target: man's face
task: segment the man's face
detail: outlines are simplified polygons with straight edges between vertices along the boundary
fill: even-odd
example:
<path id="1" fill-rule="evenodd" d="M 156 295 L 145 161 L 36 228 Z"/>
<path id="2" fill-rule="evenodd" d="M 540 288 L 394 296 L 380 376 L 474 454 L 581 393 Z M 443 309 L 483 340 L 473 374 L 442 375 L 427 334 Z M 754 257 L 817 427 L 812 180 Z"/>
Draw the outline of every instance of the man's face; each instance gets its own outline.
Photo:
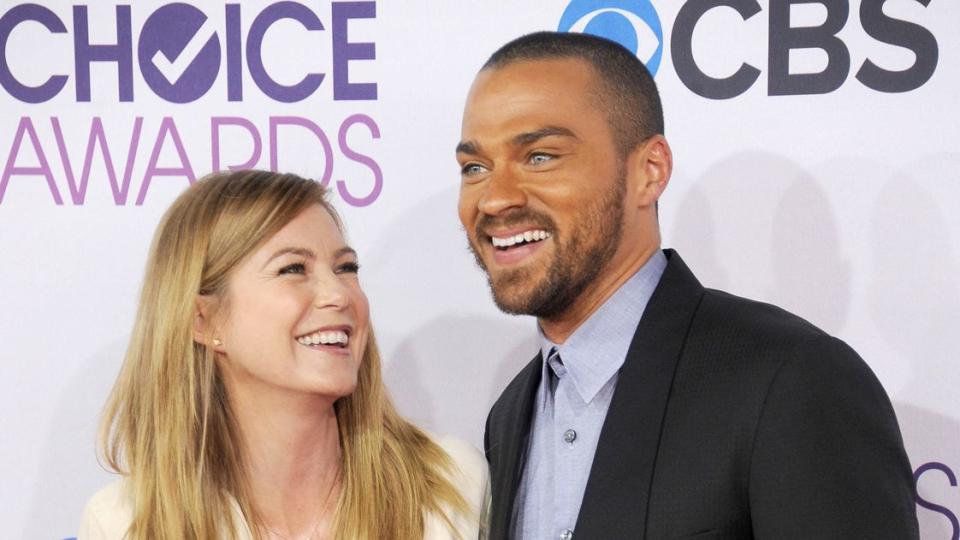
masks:
<path id="1" fill-rule="evenodd" d="M 564 313 L 603 271 L 621 243 L 626 185 L 624 167 L 597 93 L 595 72 L 587 63 L 576 59 L 518 61 L 501 68 L 484 70 L 477 77 L 467 99 L 457 157 L 461 170 L 459 215 L 478 263 L 487 273 L 496 304 L 506 312 L 550 318 Z"/>

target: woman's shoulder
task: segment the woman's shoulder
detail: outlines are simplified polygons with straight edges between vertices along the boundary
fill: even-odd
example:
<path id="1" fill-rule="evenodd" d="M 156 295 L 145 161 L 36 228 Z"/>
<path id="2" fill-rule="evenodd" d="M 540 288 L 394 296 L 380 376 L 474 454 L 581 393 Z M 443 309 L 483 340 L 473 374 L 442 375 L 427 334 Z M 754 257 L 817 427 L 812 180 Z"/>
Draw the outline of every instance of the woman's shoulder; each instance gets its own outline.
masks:
<path id="1" fill-rule="evenodd" d="M 99 490 L 88 500 L 83 513 L 77 540 L 124 540 L 133 521 L 133 511 L 134 507 L 130 484 L 126 478 L 121 478 Z M 235 540 L 242 540 L 251 538 L 249 530 L 235 501 L 231 498 L 234 523 L 238 524 L 239 532 L 229 537 Z"/>
<path id="2" fill-rule="evenodd" d="M 118 540 L 124 537 L 132 521 L 132 503 L 128 489 L 128 483 L 123 479 L 118 479 L 95 493 L 88 501 L 84 510 L 78 535 L 78 540 Z"/>
<path id="3" fill-rule="evenodd" d="M 429 437 L 450 457 L 454 470 L 450 471 L 449 481 L 456 488 L 467 503 L 470 515 L 450 516 L 460 538 L 470 538 L 485 537 L 485 526 L 490 496 L 488 466 L 483 454 L 467 441 L 455 436 L 428 433 Z M 450 533 L 434 515 L 427 519 L 424 539 L 429 540 L 450 538 Z"/>
<path id="4" fill-rule="evenodd" d="M 481 452 L 465 440 L 451 435 L 439 435 L 430 433 L 429 435 L 436 445 L 445 451 L 462 476 L 469 480 L 484 481 L 488 476 L 488 468 L 486 460 Z"/>

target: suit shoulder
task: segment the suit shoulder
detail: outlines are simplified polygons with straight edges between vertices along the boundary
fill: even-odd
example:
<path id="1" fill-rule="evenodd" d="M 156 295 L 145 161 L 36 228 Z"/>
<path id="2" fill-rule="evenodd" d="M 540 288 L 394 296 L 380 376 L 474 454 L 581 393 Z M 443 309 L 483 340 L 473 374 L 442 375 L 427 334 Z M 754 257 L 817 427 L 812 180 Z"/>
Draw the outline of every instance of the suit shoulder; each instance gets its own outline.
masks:
<path id="1" fill-rule="evenodd" d="M 697 334 L 711 340 L 717 348 L 730 347 L 761 351 L 783 358 L 794 354 L 830 350 L 834 356 L 851 356 L 859 358 L 848 345 L 803 318 L 775 305 L 740 297 L 721 291 L 707 289 L 694 322 Z"/>
<path id="2" fill-rule="evenodd" d="M 838 371 L 856 379 L 868 378 L 875 382 L 875 376 L 858 354 L 843 341 L 830 335 L 806 320 L 777 306 L 736 296 L 722 291 L 707 289 L 692 325 L 688 347 L 714 357 L 723 357 L 731 362 L 752 364 L 756 367 L 767 366 L 762 371 L 771 375 L 785 365 L 790 364 L 796 369 L 813 374 L 826 371 L 836 375 Z"/>
<path id="3" fill-rule="evenodd" d="M 829 338 L 828 334 L 803 318 L 775 305 L 741 297 L 722 291 L 711 289 L 706 289 L 698 315 L 707 320 L 712 320 L 741 329 L 747 334 L 776 337 L 804 339 Z"/>

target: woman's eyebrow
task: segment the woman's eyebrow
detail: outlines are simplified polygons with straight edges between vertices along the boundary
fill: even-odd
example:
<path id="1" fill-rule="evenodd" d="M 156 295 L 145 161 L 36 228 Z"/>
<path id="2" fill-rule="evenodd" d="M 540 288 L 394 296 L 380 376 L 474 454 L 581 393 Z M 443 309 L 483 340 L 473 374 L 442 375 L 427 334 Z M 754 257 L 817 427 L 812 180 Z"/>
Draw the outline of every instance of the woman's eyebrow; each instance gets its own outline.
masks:
<path id="1" fill-rule="evenodd" d="M 344 246 L 335 251 L 334 258 L 339 258 L 345 255 L 350 255 L 357 256 L 357 252 L 353 248 L 349 246 Z"/>
<path id="2" fill-rule="evenodd" d="M 273 260 L 281 256 L 289 254 L 298 255 L 311 260 L 317 259 L 315 254 L 311 249 L 300 247 L 286 247 L 280 249 L 270 256 L 263 266 L 265 267 L 270 264 Z"/>

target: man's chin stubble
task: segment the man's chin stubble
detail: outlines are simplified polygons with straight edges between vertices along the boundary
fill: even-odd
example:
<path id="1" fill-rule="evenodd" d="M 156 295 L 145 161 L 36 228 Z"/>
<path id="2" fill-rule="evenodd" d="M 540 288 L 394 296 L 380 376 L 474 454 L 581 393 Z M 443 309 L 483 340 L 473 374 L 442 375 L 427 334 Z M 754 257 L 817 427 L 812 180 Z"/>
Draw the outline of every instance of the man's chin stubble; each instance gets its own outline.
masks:
<path id="1" fill-rule="evenodd" d="M 524 284 L 529 284 L 529 272 L 523 270 L 503 271 L 496 279 L 487 270 L 487 281 L 495 303 L 500 310 L 506 313 L 516 315 L 529 315 L 532 308 L 530 298 L 532 291 L 524 290 Z"/>
<path id="2" fill-rule="evenodd" d="M 552 316 L 566 308 L 573 300 L 565 295 L 556 296 L 556 276 L 552 280 L 548 269 L 547 275 L 537 278 L 531 268 L 520 268 L 500 271 L 495 279 L 479 252 L 471 243 L 467 245 L 474 257 L 478 266 L 486 275 L 488 283 L 495 305 L 505 313 L 513 315 L 527 315 L 539 317 Z"/>

